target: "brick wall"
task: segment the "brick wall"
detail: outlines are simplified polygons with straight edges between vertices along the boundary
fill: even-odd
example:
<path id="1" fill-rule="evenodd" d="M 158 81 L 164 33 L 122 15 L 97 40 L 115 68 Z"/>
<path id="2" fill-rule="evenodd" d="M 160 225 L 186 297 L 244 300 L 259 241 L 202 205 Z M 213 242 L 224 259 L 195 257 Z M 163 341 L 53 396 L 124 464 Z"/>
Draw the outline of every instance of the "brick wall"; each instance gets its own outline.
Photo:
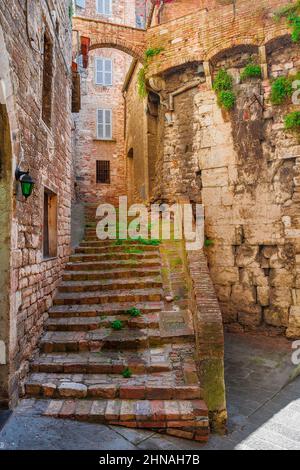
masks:
<path id="1" fill-rule="evenodd" d="M 70 201 L 71 157 L 70 139 L 71 133 L 70 105 L 71 101 L 70 90 L 69 65 L 71 60 L 71 28 L 69 16 L 69 1 L 52 1 L 52 8 L 56 13 L 56 20 L 51 19 L 46 1 L 28 3 L 28 11 L 20 6 L 20 2 L 13 0 L 8 4 L 0 3 L 1 78 L 3 103 L 7 111 L 11 138 L 9 144 L 11 151 L 10 163 L 1 184 L 6 186 L 9 196 L 6 201 L 1 197 L 1 215 L 7 214 L 6 223 L 10 224 L 10 229 L 0 250 L 9 253 L 9 262 L 6 255 L 2 260 L 10 271 L 10 276 L 4 284 L 5 290 L 1 292 L 1 306 L 6 302 L 5 311 L 1 321 L 6 325 L 0 332 L 5 334 L 4 340 L 6 356 L 6 365 L 0 365 L 1 385 L 1 398 L 16 403 L 20 382 L 26 371 L 27 361 L 36 345 L 54 292 L 70 250 Z M 43 259 L 43 208 L 44 186 L 57 193 L 58 209 L 57 257 L 51 259 Z M 46 126 L 42 119 L 43 47 L 43 33 L 45 25 L 53 44 L 52 113 L 50 126 Z M 15 183 L 12 175 L 16 164 L 21 162 L 22 149 L 24 153 L 23 170 L 28 168 L 36 183 L 32 196 L 26 201 L 20 193 L 20 185 Z M 1 239 L 6 228 L 1 224 Z M 3 270 L 0 275 L 3 282 Z"/>

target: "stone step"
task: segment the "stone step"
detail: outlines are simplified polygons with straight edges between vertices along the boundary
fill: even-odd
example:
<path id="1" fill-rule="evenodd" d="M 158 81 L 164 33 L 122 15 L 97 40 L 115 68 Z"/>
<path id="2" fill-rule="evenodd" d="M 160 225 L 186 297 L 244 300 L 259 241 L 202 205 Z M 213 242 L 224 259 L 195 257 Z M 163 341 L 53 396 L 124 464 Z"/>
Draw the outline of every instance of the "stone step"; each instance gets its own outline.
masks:
<path id="1" fill-rule="evenodd" d="M 176 376 L 171 370 L 166 372 L 158 372 L 144 375 L 140 374 L 133 375 L 129 378 L 124 378 L 122 373 L 110 375 L 109 374 L 49 373 L 32 372 L 29 376 L 25 383 L 25 392 L 27 397 L 79 398 L 123 398 L 150 399 L 165 399 L 169 400 L 174 399 L 183 399 L 195 400 L 200 399 L 201 395 L 200 385 L 186 385 L 183 383 L 177 383 Z"/>
<path id="2" fill-rule="evenodd" d="M 135 260 L 141 262 L 147 259 L 156 259 L 159 257 L 159 253 L 153 250 L 152 251 L 139 253 L 122 253 L 124 252 L 118 253 L 109 252 L 94 254 L 74 254 L 70 256 L 70 261 L 75 262 L 97 261 L 101 261 L 118 260 L 118 265 L 121 260 Z"/>
<path id="3" fill-rule="evenodd" d="M 61 282 L 58 288 L 58 292 L 91 292 L 100 290 L 103 291 L 122 290 L 157 288 L 162 288 L 162 280 L 160 276 L 156 278 L 144 278 L 118 279 L 79 281 L 69 281 Z"/>
<path id="4" fill-rule="evenodd" d="M 48 312 L 50 318 L 69 317 L 93 317 L 101 315 L 101 316 L 124 315 L 130 308 L 135 307 L 140 310 L 143 315 L 151 314 L 152 313 L 161 311 L 163 307 L 163 302 L 154 302 L 132 303 L 123 302 L 121 303 L 98 304 L 84 305 L 59 305 L 51 307 Z"/>
<path id="5" fill-rule="evenodd" d="M 79 246 L 75 248 L 75 253 L 80 254 L 80 253 L 87 254 L 91 254 L 89 253 L 96 254 L 107 253 L 108 249 L 112 253 L 117 253 L 119 254 L 124 253 L 128 253 L 129 250 L 136 250 L 144 252 L 155 252 L 157 255 L 157 246 L 152 246 L 136 244 L 133 245 L 129 244 L 122 246 L 123 245 L 118 246 L 118 245 L 111 244 L 111 245 L 98 246 L 98 245 Z"/>
<path id="6" fill-rule="evenodd" d="M 65 292 L 57 294 L 54 300 L 54 305 L 63 305 L 70 304 L 74 305 L 83 304 L 106 304 L 112 302 L 129 302 L 133 304 L 140 302 L 145 302 L 150 301 L 154 302 L 162 300 L 162 289 L 151 289 L 141 289 L 101 292 L 103 291 L 85 292 L 65 293 Z"/>
<path id="7" fill-rule="evenodd" d="M 143 429 L 141 428 L 151 429 L 163 433 L 178 437 L 194 440 L 203 443 L 208 441 L 210 431 L 209 428 L 208 411 L 204 402 L 200 400 L 181 400 L 177 398 L 176 400 L 127 400 L 123 399 L 115 400 L 72 400 L 68 399 L 54 400 L 50 400 L 48 406 L 44 412 L 44 416 L 65 419 L 73 419 L 84 421 L 114 425 L 125 427 Z"/>
<path id="8" fill-rule="evenodd" d="M 101 328 L 110 328 L 112 323 L 116 320 L 122 321 L 124 327 L 141 329 L 150 328 L 159 328 L 159 316 L 158 312 L 153 314 L 143 315 L 139 317 L 133 318 L 128 315 L 123 315 L 100 317 L 81 317 L 79 316 L 75 317 L 49 318 L 46 323 L 45 326 L 48 331 L 86 331 L 95 330 Z"/>
<path id="9" fill-rule="evenodd" d="M 125 368 L 129 368 L 133 374 L 141 374 L 163 372 L 171 371 L 171 366 L 169 358 L 169 345 L 162 348 L 154 348 L 150 350 L 139 350 L 138 353 L 130 351 L 87 352 L 73 353 L 61 353 L 41 354 L 32 361 L 31 366 L 31 371 L 43 373 L 60 373 L 93 374 L 122 374 Z"/>
<path id="10" fill-rule="evenodd" d="M 43 353 L 62 352 L 97 351 L 106 349 L 127 350 L 134 350 L 148 348 L 153 339 L 153 345 L 159 344 L 159 333 L 157 330 L 149 329 L 140 330 L 136 329 L 124 329 L 117 331 L 110 328 L 102 328 L 97 330 L 76 332 L 72 331 L 49 331 L 44 334 L 40 341 L 40 348 Z"/>
<path id="11" fill-rule="evenodd" d="M 158 245 L 148 245 L 144 243 L 142 243 L 138 240 L 133 240 L 129 239 L 117 241 L 118 240 L 99 240 L 96 236 L 94 240 L 89 239 L 85 239 L 79 243 L 79 247 L 90 247 L 94 246 L 98 247 L 114 247 L 122 249 L 123 246 L 123 248 L 127 248 L 131 246 L 135 247 L 139 246 L 142 248 L 148 248 L 146 247 L 158 250 Z"/>
<path id="12" fill-rule="evenodd" d="M 158 268 L 146 267 L 148 268 L 125 268 L 106 270 L 84 271 L 74 271 L 68 270 L 63 273 L 63 281 L 85 281 L 90 280 L 113 279 L 122 279 L 127 278 L 137 277 L 141 278 L 151 276 L 160 276 L 160 269 Z"/>
<path id="13" fill-rule="evenodd" d="M 114 268 L 119 269 L 128 268 L 126 269 L 132 268 L 136 269 L 137 268 L 142 269 L 155 268 L 161 267 L 161 262 L 160 258 L 154 258 L 150 259 L 143 259 L 141 264 L 141 260 L 131 260 L 133 259 L 116 261 L 117 260 L 108 260 L 76 262 L 68 262 L 65 269 L 74 271 L 78 270 L 83 271 L 105 270 L 106 269 L 110 270 Z"/>

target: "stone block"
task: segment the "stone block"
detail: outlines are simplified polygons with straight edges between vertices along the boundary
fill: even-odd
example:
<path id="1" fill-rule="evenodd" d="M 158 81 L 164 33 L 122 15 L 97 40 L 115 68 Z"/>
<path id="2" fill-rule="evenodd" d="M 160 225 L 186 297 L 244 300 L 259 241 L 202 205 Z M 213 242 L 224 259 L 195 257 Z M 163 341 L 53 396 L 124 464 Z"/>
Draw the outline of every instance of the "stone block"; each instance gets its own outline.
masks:
<path id="1" fill-rule="evenodd" d="M 66 382 L 59 385 L 58 390 L 61 397 L 85 398 L 87 395 L 87 386 L 80 383 Z"/>
<path id="2" fill-rule="evenodd" d="M 228 184 L 228 168 L 226 167 L 221 167 L 223 168 L 218 168 L 207 170 L 203 170 L 202 173 L 202 183 L 204 188 L 209 187 L 220 187 L 227 186 Z"/>
<path id="3" fill-rule="evenodd" d="M 237 248 L 236 257 L 236 265 L 239 267 L 246 267 L 250 265 L 256 261 L 258 254 L 259 251 L 258 246 L 243 245 Z"/>
<path id="4" fill-rule="evenodd" d="M 247 286 L 239 284 L 237 284 L 232 287 L 231 299 L 233 303 L 240 306 L 241 305 L 256 303 L 256 291 L 255 287 Z"/>
<path id="5" fill-rule="evenodd" d="M 264 321 L 265 321 L 267 325 L 269 325 L 277 327 L 286 327 L 288 324 L 289 312 L 289 308 L 277 307 L 270 306 L 269 308 L 264 309 Z"/>
<path id="6" fill-rule="evenodd" d="M 257 299 L 260 305 L 264 307 L 268 306 L 270 303 L 270 288 L 268 287 L 257 287 Z"/>
<path id="7" fill-rule="evenodd" d="M 299 339 L 300 337 L 300 306 L 295 306 L 291 307 L 289 316 L 288 327 L 286 334 L 288 338 L 295 339 Z"/>

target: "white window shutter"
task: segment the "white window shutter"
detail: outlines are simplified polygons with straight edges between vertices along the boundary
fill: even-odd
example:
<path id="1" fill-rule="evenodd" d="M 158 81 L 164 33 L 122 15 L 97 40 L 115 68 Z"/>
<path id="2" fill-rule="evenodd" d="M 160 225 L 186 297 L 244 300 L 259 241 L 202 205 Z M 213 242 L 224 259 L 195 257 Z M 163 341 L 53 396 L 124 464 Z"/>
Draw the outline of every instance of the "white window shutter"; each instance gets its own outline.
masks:
<path id="1" fill-rule="evenodd" d="M 105 59 L 104 62 L 104 85 L 107 86 L 112 86 L 112 60 L 110 59 Z"/>
<path id="2" fill-rule="evenodd" d="M 105 110 L 105 138 L 107 139 L 111 139 L 112 137 L 112 123 L 111 114 L 111 110 Z"/>
<path id="3" fill-rule="evenodd" d="M 103 85 L 104 83 L 104 60 L 101 58 L 96 58 L 95 61 L 95 83 L 98 85 Z"/>
<path id="4" fill-rule="evenodd" d="M 104 137 L 104 110 L 102 109 L 98 109 L 97 114 L 97 138 L 99 139 L 103 139 Z"/>
<path id="5" fill-rule="evenodd" d="M 97 0 L 97 12 L 101 14 L 105 13 L 104 12 L 104 0 Z"/>
<path id="6" fill-rule="evenodd" d="M 105 6 L 104 14 L 106 15 L 110 15 L 111 13 L 111 0 L 104 0 Z"/>

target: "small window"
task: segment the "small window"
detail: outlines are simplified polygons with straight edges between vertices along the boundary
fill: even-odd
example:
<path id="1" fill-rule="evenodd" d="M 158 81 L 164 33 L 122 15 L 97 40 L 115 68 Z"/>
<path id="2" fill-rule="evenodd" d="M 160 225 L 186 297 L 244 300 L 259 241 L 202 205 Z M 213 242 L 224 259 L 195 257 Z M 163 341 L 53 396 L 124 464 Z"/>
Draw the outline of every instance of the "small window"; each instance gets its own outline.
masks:
<path id="1" fill-rule="evenodd" d="M 97 138 L 101 140 L 111 140 L 112 138 L 112 111 L 109 109 L 98 109 L 97 112 Z"/>
<path id="2" fill-rule="evenodd" d="M 112 60 L 110 59 L 100 58 L 96 58 L 95 61 L 95 82 L 97 85 L 108 86 L 112 86 Z"/>
<path id="3" fill-rule="evenodd" d="M 110 184 L 110 161 L 96 161 L 96 183 L 106 184 Z"/>
<path id="4" fill-rule="evenodd" d="M 46 32 L 44 36 L 44 42 L 43 65 L 43 77 L 42 100 L 42 118 L 48 127 L 51 127 L 52 105 L 52 91 L 53 69 L 53 45 L 51 40 L 47 32 Z"/>
<path id="5" fill-rule="evenodd" d="M 81 8 L 84 9 L 85 7 L 85 0 L 75 0 L 75 2 L 76 6 Z"/>
<path id="6" fill-rule="evenodd" d="M 112 14 L 112 1 L 110 0 L 96 0 L 97 8 L 97 13 L 108 16 Z"/>
<path id="7" fill-rule="evenodd" d="M 49 190 L 45 188 L 44 193 L 44 212 L 43 235 L 43 254 L 44 258 L 49 258 L 57 256 L 57 197 L 54 193 Z"/>

